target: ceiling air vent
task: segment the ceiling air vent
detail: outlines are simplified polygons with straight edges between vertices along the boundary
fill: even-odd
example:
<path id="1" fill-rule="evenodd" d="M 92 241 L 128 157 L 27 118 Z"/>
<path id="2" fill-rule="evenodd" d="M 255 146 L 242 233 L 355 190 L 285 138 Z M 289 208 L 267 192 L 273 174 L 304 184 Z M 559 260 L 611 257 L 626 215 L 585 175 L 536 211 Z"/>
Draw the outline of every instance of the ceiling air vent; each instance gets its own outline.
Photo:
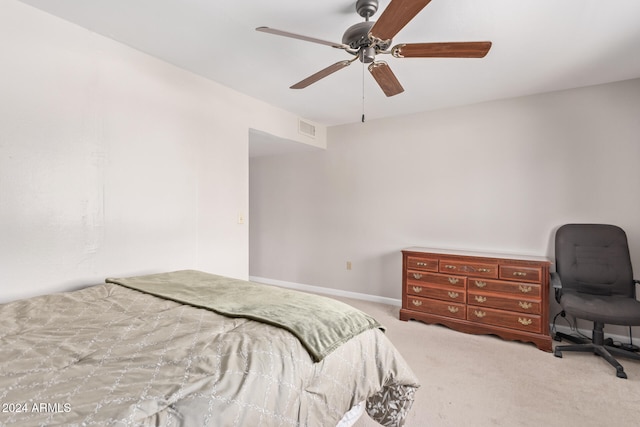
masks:
<path id="1" fill-rule="evenodd" d="M 312 124 L 299 119 L 298 124 L 299 122 L 298 130 L 300 134 L 313 138 L 315 138 L 316 130 L 314 125 Z"/>

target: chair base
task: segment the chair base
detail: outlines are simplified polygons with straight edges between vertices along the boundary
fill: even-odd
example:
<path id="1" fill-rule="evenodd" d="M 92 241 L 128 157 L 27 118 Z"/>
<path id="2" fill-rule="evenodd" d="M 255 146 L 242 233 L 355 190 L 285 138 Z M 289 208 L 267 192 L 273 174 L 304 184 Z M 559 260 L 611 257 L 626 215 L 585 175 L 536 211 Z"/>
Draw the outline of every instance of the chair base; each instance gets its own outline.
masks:
<path id="1" fill-rule="evenodd" d="M 640 355 L 636 353 L 622 349 L 613 346 L 605 345 L 602 331 L 603 325 L 596 323 L 594 326 L 594 340 L 585 339 L 557 332 L 554 337 L 554 340 L 559 341 L 563 339 L 576 343 L 575 345 L 556 346 L 554 350 L 554 356 L 562 358 L 562 351 L 590 352 L 602 357 L 615 368 L 617 377 L 626 379 L 627 377 L 623 367 L 613 356 L 613 355 L 640 360 Z"/>

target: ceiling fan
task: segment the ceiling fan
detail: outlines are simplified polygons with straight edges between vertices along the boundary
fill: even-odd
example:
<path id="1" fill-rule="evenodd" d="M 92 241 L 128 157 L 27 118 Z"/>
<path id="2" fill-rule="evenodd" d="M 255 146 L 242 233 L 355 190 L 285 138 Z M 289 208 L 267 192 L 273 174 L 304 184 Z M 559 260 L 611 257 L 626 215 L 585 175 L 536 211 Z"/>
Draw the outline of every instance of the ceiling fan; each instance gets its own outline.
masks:
<path id="1" fill-rule="evenodd" d="M 263 26 L 255 29 L 258 31 L 330 46 L 334 48 L 342 49 L 354 56 L 352 59 L 340 61 L 322 70 L 291 86 L 292 89 L 302 89 L 346 67 L 358 59 L 365 64 L 369 64 L 368 69 L 387 97 L 402 93 L 404 89 L 386 62 L 375 59 L 378 54 L 390 54 L 396 58 L 426 58 L 437 57 L 460 58 L 482 58 L 487 54 L 492 45 L 491 41 L 473 42 L 418 43 L 403 43 L 391 47 L 393 37 L 432 0 L 392 0 L 376 22 L 368 20 L 378 10 L 378 0 L 356 0 L 356 12 L 366 20 L 350 27 L 345 31 L 341 44 Z"/>

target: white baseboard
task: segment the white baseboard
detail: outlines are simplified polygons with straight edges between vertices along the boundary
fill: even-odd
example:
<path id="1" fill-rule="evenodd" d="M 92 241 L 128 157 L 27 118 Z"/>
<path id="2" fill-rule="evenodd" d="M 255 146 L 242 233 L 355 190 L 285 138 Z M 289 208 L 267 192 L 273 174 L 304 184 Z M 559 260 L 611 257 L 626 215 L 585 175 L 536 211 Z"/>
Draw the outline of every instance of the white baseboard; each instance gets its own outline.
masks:
<path id="1" fill-rule="evenodd" d="M 361 300 L 391 305 L 400 307 L 402 305 L 400 299 L 396 299 L 367 294 L 322 287 L 278 280 L 254 276 L 249 276 L 250 281 L 288 288 L 303 291 L 322 294 L 330 295 Z"/>

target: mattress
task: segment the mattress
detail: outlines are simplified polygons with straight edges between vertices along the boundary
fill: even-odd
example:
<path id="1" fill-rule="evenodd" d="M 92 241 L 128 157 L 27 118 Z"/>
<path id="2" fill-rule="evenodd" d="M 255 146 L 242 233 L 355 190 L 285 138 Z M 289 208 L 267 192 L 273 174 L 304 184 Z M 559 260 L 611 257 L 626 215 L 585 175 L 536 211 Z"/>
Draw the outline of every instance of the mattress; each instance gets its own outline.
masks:
<path id="1" fill-rule="evenodd" d="M 402 426 L 419 384 L 414 374 L 381 329 L 375 325 L 357 333 L 319 358 L 315 357 L 294 332 L 273 322 L 259 321 L 248 317 L 223 315 L 208 307 L 158 296 L 115 283 L 106 283 L 76 291 L 42 296 L 0 305 L 0 424 L 24 426 L 45 425 L 91 426 L 336 426 L 353 407 L 363 402 L 367 413 L 381 425 Z"/>

